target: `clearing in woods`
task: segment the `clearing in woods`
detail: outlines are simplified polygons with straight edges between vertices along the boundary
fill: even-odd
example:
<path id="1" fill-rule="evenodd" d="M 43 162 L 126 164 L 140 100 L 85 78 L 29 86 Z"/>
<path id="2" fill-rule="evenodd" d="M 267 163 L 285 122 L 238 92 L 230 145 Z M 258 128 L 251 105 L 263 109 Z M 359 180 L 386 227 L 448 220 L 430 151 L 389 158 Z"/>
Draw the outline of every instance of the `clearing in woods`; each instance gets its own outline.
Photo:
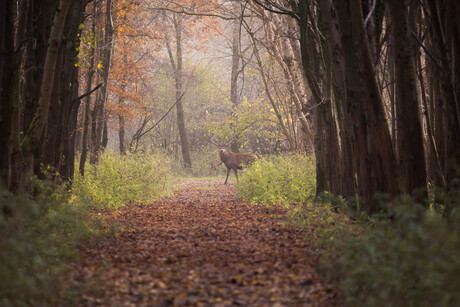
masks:
<path id="1" fill-rule="evenodd" d="M 232 185 L 223 186 L 222 181 L 189 179 L 178 181 L 179 189 L 171 196 L 150 204 L 131 204 L 117 211 L 104 211 L 124 227 L 120 234 L 82 249 L 82 257 L 75 263 L 72 279 L 79 284 L 80 303 L 86 306 L 230 306 L 331 306 L 340 304 L 329 286 L 325 285 L 315 270 L 316 261 L 307 255 L 303 231 L 283 224 L 276 216 L 281 216 L 285 213 L 281 208 L 250 204 L 238 200 Z"/>

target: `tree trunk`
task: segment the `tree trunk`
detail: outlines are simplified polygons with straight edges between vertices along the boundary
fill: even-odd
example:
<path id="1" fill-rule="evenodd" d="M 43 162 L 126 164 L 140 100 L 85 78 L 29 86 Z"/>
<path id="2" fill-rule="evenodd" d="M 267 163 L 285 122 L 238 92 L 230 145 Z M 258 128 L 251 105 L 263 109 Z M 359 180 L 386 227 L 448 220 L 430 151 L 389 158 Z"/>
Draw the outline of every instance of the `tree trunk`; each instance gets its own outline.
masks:
<path id="1" fill-rule="evenodd" d="M 90 162 L 92 164 L 96 163 L 100 154 L 106 146 L 103 146 L 104 140 L 104 126 L 106 125 L 105 106 L 107 99 L 107 92 L 111 60 L 113 48 L 113 35 L 114 31 L 113 26 L 111 10 L 112 2 L 111 0 L 107 0 L 106 7 L 106 15 L 105 30 L 104 43 L 105 49 L 103 53 L 102 85 L 100 94 L 96 100 L 92 117 L 94 130 L 92 128 L 92 142 Z"/>
<path id="2" fill-rule="evenodd" d="M 364 22 L 360 0 L 350 0 L 350 6 L 352 26 L 352 32 L 358 58 L 359 70 L 358 76 L 361 78 L 362 90 L 362 95 L 364 99 L 364 112 L 368 143 L 365 165 L 360 176 L 360 184 L 368 181 L 369 185 L 363 191 L 363 208 L 369 212 L 377 212 L 377 202 L 374 197 L 376 192 L 380 192 L 392 197 L 397 195 L 399 191 L 398 175 L 396 171 L 396 162 L 389 133 L 388 126 L 386 122 L 380 90 L 376 81 L 376 72 L 369 46 L 366 32 L 364 28 Z"/>
<path id="3" fill-rule="evenodd" d="M 23 158 L 20 146 L 21 140 L 21 114 L 23 107 L 22 105 L 25 95 L 22 90 L 24 86 L 24 82 L 23 82 L 25 74 L 22 72 L 15 73 L 14 90 L 14 101 L 13 99 L 14 110 L 12 114 L 12 128 L 11 133 L 10 180 L 9 184 L 11 192 L 16 193 L 22 189 L 23 182 L 22 177 L 22 164 Z M 20 67 L 25 64 L 24 53 L 25 55 L 26 46 L 25 42 L 27 35 L 27 28 L 30 22 L 29 18 L 31 9 L 30 8 L 30 1 L 20 1 L 18 8 L 19 14 L 17 24 L 17 29 L 15 42 L 16 56 L 16 67 Z"/>
<path id="4" fill-rule="evenodd" d="M 185 125 L 184 113 L 182 100 L 184 93 L 182 82 L 183 69 L 182 64 L 183 59 L 182 50 L 182 26 L 180 18 L 175 14 L 173 14 L 173 20 L 176 42 L 175 59 L 173 55 L 169 37 L 166 32 L 165 35 L 168 52 L 170 60 L 174 72 L 175 84 L 176 102 L 177 122 L 181 146 L 181 151 L 183 159 L 184 167 L 189 169 L 192 165 L 189 149 L 189 144 L 187 132 Z"/>
<path id="5" fill-rule="evenodd" d="M 59 50 L 58 63 L 55 69 L 56 78 L 53 87 L 53 92 L 48 115 L 49 119 L 42 137 L 44 148 L 40 161 L 45 167 L 50 167 L 59 173 L 58 177 L 63 180 L 68 181 L 74 176 L 70 169 L 74 163 L 73 158 L 75 149 L 71 144 L 71 140 L 75 129 L 73 121 L 74 117 L 74 111 L 78 109 L 80 101 L 73 99 L 78 96 L 78 66 L 75 66 L 75 59 L 78 58 L 78 49 L 80 40 L 78 38 L 81 31 L 80 26 L 84 9 L 83 2 L 79 1 L 73 1 L 69 10 L 64 29 L 61 46 Z"/>
<path id="6" fill-rule="evenodd" d="M 238 97 L 238 82 L 240 53 L 240 37 L 239 33 L 240 25 L 240 19 L 235 18 L 233 22 L 232 45 L 232 58 L 231 75 L 230 96 L 230 100 L 232 104 L 232 114 L 235 118 L 237 122 L 238 119 L 236 110 L 238 109 L 239 102 Z M 231 151 L 238 153 L 239 151 L 239 143 L 237 138 L 231 143 Z M 235 3 L 234 8 L 237 9 L 239 4 Z"/>
<path id="7" fill-rule="evenodd" d="M 177 117 L 178 127 L 181 145 L 181 149 L 185 168 L 191 168 L 192 165 L 189 150 L 189 144 L 187 131 L 185 125 L 184 113 L 182 100 L 184 92 L 183 85 L 183 67 L 182 63 L 183 59 L 182 50 L 182 26 L 180 18 L 174 15 L 174 25 L 176 33 L 176 75 L 175 73 L 176 81 L 176 97 L 177 105 L 176 103 Z"/>
<path id="8" fill-rule="evenodd" d="M 108 125 L 107 127 L 108 120 L 107 116 L 104 117 L 103 126 L 102 138 L 101 145 L 102 151 L 103 151 L 107 148 L 108 140 Z"/>
<path id="9" fill-rule="evenodd" d="M 338 107 L 338 121 L 340 129 L 340 138 L 341 142 L 340 151 L 340 155 L 337 162 L 340 164 L 340 173 L 339 177 L 340 183 L 339 194 L 347 198 L 353 197 L 356 192 L 354 182 L 354 173 L 355 173 L 352 154 L 352 147 L 354 136 L 352 124 L 352 115 L 347 107 L 347 89 L 345 77 L 345 65 L 343 55 L 343 50 L 337 30 L 338 26 L 336 16 L 332 14 L 332 8 L 330 0 L 320 0 L 321 15 L 323 22 L 323 27 L 326 38 L 325 42 L 327 46 L 326 51 L 331 61 L 331 65 L 333 81 L 333 91 L 335 100 Z"/>
<path id="10" fill-rule="evenodd" d="M 453 79 L 456 80 L 454 87 L 454 97 L 456 97 L 457 108 L 459 108 L 458 102 L 459 103 L 458 99 L 460 99 L 460 26 L 458 21 L 460 18 L 460 5 L 458 1 L 454 0 L 448 0 L 448 9 L 450 20 L 450 25 L 452 33 L 452 45 L 454 57 L 455 58 L 453 70 Z M 457 134 L 457 144 L 460 140 L 460 134 Z M 456 115 L 460 116 L 460 114 Z"/>
<path id="11" fill-rule="evenodd" d="M 122 155 L 126 155 L 125 142 L 125 120 L 124 116 L 120 115 L 119 116 L 119 142 L 120 154 Z"/>
<path id="12" fill-rule="evenodd" d="M 16 67 L 14 45 L 15 29 L 14 24 L 16 13 L 16 3 L 13 1 L 7 1 L 2 3 L 0 8 L 5 11 L 0 12 L 0 25 L 2 32 L 0 35 L 2 36 L 0 48 L 1 57 L 0 60 L 1 67 L 0 74 L 1 85 L 0 92 L 0 153 L 0 186 L 7 187 L 9 180 L 10 158 L 10 140 L 12 124 L 12 116 L 14 107 L 14 88 L 15 74 L 19 74 L 19 67 Z"/>
<path id="13" fill-rule="evenodd" d="M 22 146 L 24 157 L 25 170 L 24 171 L 24 179 L 29 180 L 33 173 L 34 163 L 39 161 L 34 161 L 34 157 L 37 157 L 38 148 L 41 137 L 48 120 L 48 112 L 51 99 L 52 89 L 54 82 L 55 72 L 55 68 L 58 57 L 59 46 L 67 15 L 72 0 L 60 0 L 59 8 L 56 13 L 49 37 L 49 42 L 43 70 L 43 76 L 40 91 L 38 106 L 36 110 L 30 127 L 25 134 Z"/>
<path id="14" fill-rule="evenodd" d="M 84 118 L 82 140 L 82 150 L 80 158 L 79 172 L 84 177 L 84 172 L 88 151 L 88 136 L 89 124 L 91 120 L 91 95 L 85 96 L 85 105 Z M 91 90 L 94 73 L 95 51 L 95 43 L 97 42 L 95 39 L 95 42 L 91 44 L 90 43 L 91 47 L 89 52 L 90 64 L 88 68 L 87 81 L 86 86 L 85 93 L 89 93 Z M 95 34 L 96 28 L 97 9 L 97 5 L 94 1 L 93 5 L 92 20 L 91 32 Z"/>
<path id="15" fill-rule="evenodd" d="M 343 112 L 343 119 L 341 122 L 341 131 L 345 135 L 344 139 L 350 142 L 349 152 L 344 152 L 343 159 L 346 159 L 347 154 L 350 160 L 347 168 L 345 162 L 342 166 L 344 172 L 348 170 L 352 170 L 352 182 L 347 184 L 352 184 L 355 188 L 357 196 L 363 200 L 364 191 L 367 191 L 369 183 L 365 177 L 361 177 L 366 173 L 365 165 L 367 152 L 367 128 L 365 124 L 365 111 L 362 103 L 361 86 L 359 76 L 358 58 L 352 35 L 351 22 L 351 14 L 348 5 L 343 1 L 336 0 L 334 3 L 336 10 L 339 23 L 339 35 L 343 53 L 346 90 L 346 101 L 341 108 Z M 350 180 L 349 174 L 345 173 L 344 178 Z M 345 146 L 344 150 L 348 150 Z"/>
<path id="16" fill-rule="evenodd" d="M 8 1 L 4 0 L 0 2 L 0 97 L 1 97 L 3 74 L 3 70 L 5 62 L 4 54 L 6 53 L 5 46 L 5 40 L 7 25 L 6 27 L 7 10 L 11 10 L 8 6 Z M 1 103 L 0 106 L 1 108 Z"/>
<path id="17" fill-rule="evenodd" d="M 448 11 L 444 8 L 436 1 L 426 1 L 426 4 L 429 9 L 430 21 L 428 25 L 429 53 L 435 57 L 435 61 L 431 58 L 427 61 L 430 68 L 432 88 L 432 94 L 430 98 L 435 111 L 434 116 L 434 135 L 439 153 L 440 163 L 443 169 L 448 190 L 452 187 L 451 183 L 454 178 L 458 177 L 458 166 L 460 163 L 460 121 L 458 99 L 456 88 L 458 89 L 458 80 L 454 83 L 455 78 L 459 73 L 460 68 L 458 58 L 459 53 L 458 22 L 455 16 L 459 17 L 459 5 L 449 2 Z M 441 187 L 441 178 L 437 177 L 435 184 Z M 448 213 L 452 208 L 450 204 L 446 204 Z M 458 37 L 453 37 L 456 33 Z"/>
<path id="18" fill-rule="evenodd" d="M 408 47 L 411 41 L 409 34 L 409 30 L 406 9 L 406 4 L 400 0 L 390 0 L 389 4 L 392 24 L 393 54 L 395 70 L 396 98 L 397 130 L 397 136 L 398 156 L 401 179 L 404 193 L 412 193 L 418 189 L 426 189 L 426 170 L 424 156 L 424 152 L 422 128 L 419 115 L 420 114 L 418 97 L 417 93 L 415 71 L 413 53 L 413 48 Z"/>

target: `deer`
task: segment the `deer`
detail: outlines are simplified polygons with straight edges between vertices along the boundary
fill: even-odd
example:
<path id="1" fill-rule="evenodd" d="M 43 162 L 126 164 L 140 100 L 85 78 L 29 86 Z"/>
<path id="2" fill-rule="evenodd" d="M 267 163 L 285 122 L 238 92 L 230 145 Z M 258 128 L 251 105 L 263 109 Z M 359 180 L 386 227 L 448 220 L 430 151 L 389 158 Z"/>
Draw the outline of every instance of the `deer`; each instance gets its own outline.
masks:
<path id="1" fill-rule="evenodd" d="M 233 142 L 233 139 L 223 145 L 216 142 L 212 136 L 211 143 L 219 148 L 219 156 L 221 161 L 227 168 L 227 172 L 226 179 L 223 185 L 227 184 L 228 178 L 231 171 L 233 169 L 238 182 L 238 178 L 237 169 L 241 170 L 244 167 L 253 162 L 257 159 L 256 155 L 248 153 L 235 153 L 231 151 L 226 151 L 226 147 Z"/>

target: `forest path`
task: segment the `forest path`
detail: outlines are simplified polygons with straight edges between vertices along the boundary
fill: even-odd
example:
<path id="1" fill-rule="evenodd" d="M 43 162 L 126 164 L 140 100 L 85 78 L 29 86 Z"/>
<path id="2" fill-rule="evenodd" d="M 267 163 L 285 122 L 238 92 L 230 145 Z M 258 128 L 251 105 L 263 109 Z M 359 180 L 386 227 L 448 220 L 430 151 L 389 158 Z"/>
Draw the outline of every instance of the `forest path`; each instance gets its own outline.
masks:
<path id="1" fill-rule="evenodd" d="M 223 181 L 190 179 L 178 181 L 179 189 L 171 196 L 149 204 L 133 204 L 117 211 L 109 211 L 111 217 L 124 226 L 121 233 L 94 245 L 83 248 L 81 258 L 76 265 L 72 279 L 88 286 L 80 288 L 81 303 L 86 306 L 228 306 L 331 306 L 337 303 L 314 269 L 316 262 L 307 256 L 303 230 L 286 226 L 274 215 L 281 216 L 285 213 L 281 208 L 250 204 L 239 201 L 232 185 L 223 185 Z"/>

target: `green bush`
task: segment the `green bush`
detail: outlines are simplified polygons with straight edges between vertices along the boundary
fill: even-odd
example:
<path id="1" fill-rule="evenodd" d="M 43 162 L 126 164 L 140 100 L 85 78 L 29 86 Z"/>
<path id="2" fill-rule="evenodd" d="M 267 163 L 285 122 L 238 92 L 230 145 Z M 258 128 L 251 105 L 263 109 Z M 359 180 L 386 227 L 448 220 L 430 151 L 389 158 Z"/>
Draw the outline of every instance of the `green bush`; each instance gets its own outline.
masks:
<path id="1" fill-rule="evenodd" d="M 315 175 L 316 175 L 314 162 L 306 156 L 298 155 L 290 156 L 276 156 L 265 159 L 259 159 L 249 168 L 243 172 L 239 184 L 236 185 L 239 197 L 247 201 L 268 204 L 275 203 L 286 204 L 295 202 L 302 203 L 312 199 L 315 192 Z"/>
<path id="2" fill-rule="evenodd" d="M 70 195 L 65 186 L 57 186 L 48 182 L 37 182 L 36 192 L 39 197 L 33 200 L 26 196 L 14 196 L 5 191 L 0 191 L 0 207 L 9 214 L 0 214 L 0 305 L 7 306 L 45 306 L 54 303 L 60 295 L 60 284 L 59 279 L 65 266 L 65 259 L 76 256 L 76 246 L 99 232 L 100 221 L 96 220 L 91 216 L 89 208 L 81 204 L 72 204 L 69 200 Z"/>
<path id="3" fill-rule="evenodd" d="M 455 211 L 448 217 L 443 217 L 436 211 L 420 205 L 408 197 L 402 197 L 389 204 L 386 214 L 373 216 L 370 223 L 363 224 L 358 236 L 343 231 L 332 243 L 332 249 L 326 253 L 322 264 L 329 276 L 338 281 L 347 303 L 352 306 L 460 306 L 460 211 Z"/>
<path id="4" fill-rule="evenodd" d="M 131 202 L 150 202 L 165 194 L 169 190 L 170 176 L 170 172 L 169 163 L 164 156 L 157 154 L 129 154 L 122 156 L 109 151 L 101 155 L 99 163 L 92 165 L 87 165 L 84 178 L 76 172 L 73 185 L 73 190 L 77 197 L 84 202 L 103 207 L 114 208 L 120 207 Z"/>

